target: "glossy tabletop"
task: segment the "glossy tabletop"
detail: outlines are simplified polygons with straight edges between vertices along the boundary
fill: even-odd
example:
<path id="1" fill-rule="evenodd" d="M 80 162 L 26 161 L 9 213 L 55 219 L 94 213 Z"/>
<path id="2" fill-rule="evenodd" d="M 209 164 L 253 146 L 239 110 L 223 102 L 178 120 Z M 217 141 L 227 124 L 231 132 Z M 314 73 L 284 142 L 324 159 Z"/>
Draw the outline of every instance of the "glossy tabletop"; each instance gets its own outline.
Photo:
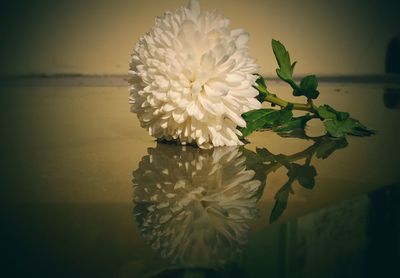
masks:
<path id="1" fill-rule="evenodd" d="M 127 87 L 99 86 L 6 86 L 0 87 L 2 136 L 1 153 L 1 269 L 2 277 L 374 277 L 399 276 L 400 229 L 399 106 L 399 92 L 386 86 L 365 85 L 321 84 L 319 103 L 327 103 L 340 110 L 346 111 L 369 127 L 377 131 L 376 135 L 365 138 L 349 137 L 345 140 L 334 140 L 324 135 L 321 123 L 313 121 L 305 132 L 283 137 L 268 131 L 254 133 L 243 147 L 205 150 L 157 142 L 141 128 L 135 115 L 129 112 Z M 288 90 L 276 83 L 271 89 L 290 99 Z"/>

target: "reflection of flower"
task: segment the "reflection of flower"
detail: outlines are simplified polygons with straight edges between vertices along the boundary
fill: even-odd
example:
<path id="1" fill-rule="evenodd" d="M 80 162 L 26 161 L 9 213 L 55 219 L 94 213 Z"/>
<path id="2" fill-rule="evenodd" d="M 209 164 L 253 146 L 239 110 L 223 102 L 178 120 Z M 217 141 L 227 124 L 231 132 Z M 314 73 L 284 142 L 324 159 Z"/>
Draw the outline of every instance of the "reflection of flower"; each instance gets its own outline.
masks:
<path id="1" fill-rule="evenodd" d="M 257 194 L 261 182 L 253 180 L 254 172 L 245 168 L 245 159 L 239 149 L 230 147 L 205 150 L 160 144 L 154 149 L 149 149 L 149 154 L 142 159 L 137 170 L 133 173 L 134 179 L 134 190 L 135 214 L 142 234 L 149 244 L 165 258 L 169 258 L 176 263 L 188 267 L 216 267 L 234 259 L 240 251 L 240 247 L 246 242 L 248 227 L 247 221 L 256 217 L 258 213 L 256 206 Z"/>
<path id="2" fill-rule="evenodd" d="M 132 109 L 137 114 L 142 126 L 146 128 L 153 137 L 169 140 L 179 140 L 182 144 L 194 143 L 203 148 L 208 148 L 214 146 L 232 146 L 241 144 L 236 126 L 244 127 L 246 123 L 240 115 L 250 110 L 260 108 L 260 104 L 254 97 L 258 95 L 257 90 L 252 87 L 257 77 L 252 74 L 257 71 L 258 67 L 250 56 L 247 48 L 248 34 L 241 29 L 231 31 L 228 27 L 230 21 L 215 11 L 201 13 L 198 0 L 190 0 L 188 7 L 182 7 L 174 13 L 167 12 L 161 17 L 157 18 L 155 26 L 141 39 L 135 48 L 130 65 L 129 75 Z"/>

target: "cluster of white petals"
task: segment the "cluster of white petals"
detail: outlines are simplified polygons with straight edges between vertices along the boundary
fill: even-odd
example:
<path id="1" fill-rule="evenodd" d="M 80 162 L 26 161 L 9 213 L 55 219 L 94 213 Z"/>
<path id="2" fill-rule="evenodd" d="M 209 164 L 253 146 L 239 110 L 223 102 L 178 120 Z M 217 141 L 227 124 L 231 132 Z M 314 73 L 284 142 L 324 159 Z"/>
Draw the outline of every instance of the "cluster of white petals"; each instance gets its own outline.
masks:
<path id="1" fill-rule="evenodd" d="M 147 156 L 143 157 L 137 170 L 133 172 L 135 214 L 142 235 L 151 247 L 159 253 L 163 258 L 167 258 L 179 265 L 187 267 L 195 267 L 216 268 L 236 259 L 247 240 L 247 235 L 249 228 L 248 221 L 258 216 L 257 197 L 262 182 L 254 179 L 255 172 L 246 169 L 245 158 L 238 147 L 224 147 L 205 150 L 188 146 L 179 147 L 166 144 L 158 144 L 156 148 L 150 148 Z"/>
<path id="2" fill-rule="evenodd" d="M 237 127 L 245 127 L 246 123 L 241 116 L 244 112 L 260 108 L 261 105 L 255 98 L 259 92 L 252 87 L 255 83 L 258 67 L 253 58 L 250 57 L 247 45 L 248 35 L 243 29 L 229 30 L 229 20 L 225 18 L 217 11 L 201 12 L 198 0 L 190 0 L 187 7 L 181 7 L 175 13 L 167 12 L 162 16 L 157 18 L 155 25 L 137 44 L 131 58 L 129 74 L 131 111 L 136 113 L 142 126 L 147 129 L 150 135 L 160 139 L 175 140 L 183 144 L 195 144 L 202 148 L 208 148 L 218 146 L 233 146 L 241 144 Z"/>

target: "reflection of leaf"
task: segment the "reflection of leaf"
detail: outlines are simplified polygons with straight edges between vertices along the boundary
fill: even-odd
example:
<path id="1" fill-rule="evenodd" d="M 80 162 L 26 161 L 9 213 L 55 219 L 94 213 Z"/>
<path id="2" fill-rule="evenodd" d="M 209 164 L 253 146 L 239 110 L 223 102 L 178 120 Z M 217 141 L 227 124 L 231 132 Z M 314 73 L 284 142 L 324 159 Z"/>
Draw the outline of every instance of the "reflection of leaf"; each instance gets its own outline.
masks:
<path id="1" fill-rule="evenodd" d="M 261 185 L 257 193 L 257 200 L 261 198 L 263 194 L 265 188 L 267 177 L 270 172 L 275 170 L 281 167 L 281 164 L 276 161 L 274 155 L 264 148 L 257 148 L 255 152 L 249 150 L 245 148 L 240 149 L 246 158 L 245 165 L 246 163 L 246 169 L 252 169 L 255 173 L 255 179 L 261 181 Z"/>
<path id="2" fill-rule="evenodd" d="M 274 160 L 273 158 L 273 154 L 270 152 L 265 148 L 256 148 L 256 153 L 263 158 L 268 161 Z"/>
<path id="3" fill-rule="evenodd" d="M 320 144 L 316 150 L 316 157 L 318 158 L 325 159 L 329 157 L 333 152 L 339 149 L 342 149 L 348 146 L 348 141 L 344 138 L 339 138 L 341 139 L 337 139 L 327 140 L 323 142 L 325 143 Z"/>
<path id="4" fill-rule="evenodd" d="M 279 156 L 274 156 L 281 164 L 288 168 L 288 172 L 287 174 L 289 178 L 287 182 L 281 188 L 278 192 L 275 197 L 275 203 L 270 216 L 270 223 L 272 223 L 278 219 L 283 213 L 286 210 L 289 196 L 289 193 L 293 193 L 292 188 L 292 184 L 296 179 L 300 185 L 308 189 L 312 189 L 315 185 L 315 178 L 317 174 L 315 167 L 307 164 L 303 165 L 298 164 L 294 163 L 289 163 L 288 157 L 283 155 L 277 155 Z"/>
<path id="5" fill-rule="evenodd" d="M 315 167 L 310 165 L 301 165 L 294 163 L 292 164 L 292 168 L 289 172 L 288 175 L 293 179 L 297 179 L 300 185 L 302 185 L 304 188 L 311 189 L 315 186 L 315 178 L 317 174 Z"/>
<path id="6" fill-rule="evenodd" d="M 310 190 L 315 187 L 315 178 L 317 175 L 317 171 L 315 167 L 311 165 L 312 158 L 314 154 L 319 158 L 325 159 L 331 155 L 335 150 L 345 148 L 348 144 L 345 138 L 339 139 L 326 136 L 328 135 L 313 138 L 303 134 L 298 136 L 300 138 L 314 141 L 313 145 L 300 152 L 291 155 L 275 154 L 271 153 L 267 148 L 257 148 L 255 152 L 243 148 L 242 151 L 246 158 L 246 168 L 255 171 L 255 177 L 262 182 L 263 186 L 259 188 L 257 199 L 260 199 L 265 188 L 268 174 L 275 171 L 281 167 L 285 167 L 287 170 L 288 181 L 279 189 L 275 196 L 275 203 L 270 215 L 270 223 L 274 222 L 281 216 L 288 206 L 288 202 L 289 194 L 293 192 L 292 186 L 294 181 L 298 181 L 299 185 Z M 305 163 L 302 165 L 295 162 L 305 159 Z"/>
<path id="7" fill-rule="evenodd" d="M 289 194 L 291 191 L 291 185 L 293 181 L 289 180 L 278 192 L 275 197 L 275 203 L 271 213 L 270 216 L 269 222 L 272 223 L 276 221 L 282 214 L 286 209 L 287 207 L 288 202 Z"/>
<path id="8" fill-rule="evenodd" d="M 246 159 L 245 161 L 246 169 L 250 169 L 254 171 L 255 173 L 254 178 L 260 181 L 261 185 L 257 191 L 256 196 L 257 194 L 257 200 L 258 200 L 262 197 L 264 190 L 267 177 L 266 166 L 264 163 L 265 162 L 264 158 L 256 153 L 249 150 L 245 148 L 242 148 L 241 150 L 243 154 Z"/>

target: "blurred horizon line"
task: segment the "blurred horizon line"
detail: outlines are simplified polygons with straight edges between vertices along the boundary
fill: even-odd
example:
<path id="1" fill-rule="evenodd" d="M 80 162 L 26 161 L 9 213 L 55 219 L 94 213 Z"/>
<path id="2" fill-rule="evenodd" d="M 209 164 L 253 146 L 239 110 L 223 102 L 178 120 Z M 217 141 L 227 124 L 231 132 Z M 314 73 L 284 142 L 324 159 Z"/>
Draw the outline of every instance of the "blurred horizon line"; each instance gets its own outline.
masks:
<path id="1" fill-rule="evenodd" d="M 40 74 L 26 74 L 4 75 L 0 75 L 0 86 L 122 86 L 128 86 L 128 75 L 122 74 L 90 74 L 68 73 L 60 73 L 48 74 L 42 73 Z M 373 74 L 347 75 L 331 74 L 333 75 L 317 75 L 318 83 L 325 83 L 358 84 L 375 85 L 380 86 L 385 85 L 400 86 L 400 74 Z M 264 79 L 269 83 L 279 84 L 280 83 L 285 83 L 276 76 L 263 75 Z M 300 75 L 293 77 L 297 82 L 307 75 Z"/>

